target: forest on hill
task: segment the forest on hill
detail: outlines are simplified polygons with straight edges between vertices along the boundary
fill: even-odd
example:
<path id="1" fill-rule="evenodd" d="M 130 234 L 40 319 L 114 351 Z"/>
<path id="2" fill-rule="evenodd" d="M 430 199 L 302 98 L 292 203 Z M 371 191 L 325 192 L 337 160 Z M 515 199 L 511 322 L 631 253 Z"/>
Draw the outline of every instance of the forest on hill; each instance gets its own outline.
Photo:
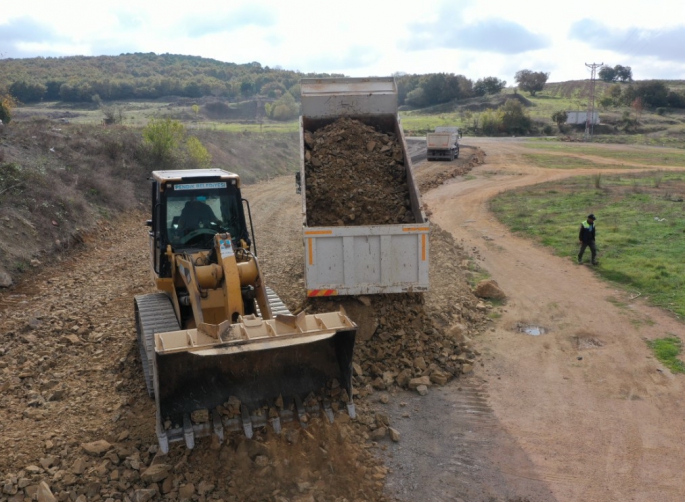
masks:
<path id="1" fill-rule="evenodd" d="M 308 73 L 263 66 L 258 61 L 245 64 L 228 63 L 202 57 L 170 54 L 135 53 L 116 56 L 75 56 L 54 58 L 0 59 L 0 91 L 4 90 L 20 103 L 29 104 L 43 101 L 90 102 L 95 98 L 108 101 L 139 99 L 148 100 L 169 96 L 196 98 L 207 96 L 221 98 L 233 101 L 249 99 L 256 95 L 278 98 L 288 93 L 299 102 L 299 79 L 306 77 L 342 77 L 342 74 Z M 450 73 L 432 73 L 427 75 L 397 74 L 399 104 L 419 108 L 449 101 L 499 93 L 507 83 L 492 76 L 474 81 L 464 76 Z"/>
<path id="2" fill-rule="evenodd" d="M 76 56 L 53 58 L 0 59 L 0 89 L 7 89 L 13 97 L 23 103 L 33 103 L 43 101 L 83 102 L 92 100 L 95 95 L 104 100 L 155 99 L 166 96 L 176 96 L 194 98 L 205 96 L 223 97 L 232 100 L 260 94 L 277 97 L 296 86 L 302 77 L 329 77 L 343 75 L 318 73 L 304 73 L 265 66 L 257 62 L 244 64 L 228 63 L 202 57 L 170 54 L 134 53 L 115 56 Z"/>
<path id="3" fill-rule="evenodd" d="M 211 107 L 226 106 L 225 102 L 255 103 L 257 107 L 263 106 L 266 117 L 279 121 L 291 120 L 298 115 L 300 95 L 299 80 L 305 77 L 344 77 L 340 74 L 308 73 L 264 66 L 257 62 L 238 64 L 195 56 L 147 53 L 135 53 L 116 56 L 76 56 L 52 58 L 0 59 L 0 119 L 9 122 L 11 107 L 18 105 L 30 105 L 43 102 L 80 103 L 96 103 L 137 100 L 150 101 L 171 97 L 192 98 L 212 98 Z M 493 76 L 473 80 L 463 75 L 442 72 L 425 74 L 395 74 L 398 90 L 398 102 L 402 110 L 422 110 L 418 113 L 442 113 L 456 110 L 463 105 L 480 109 L 501 107 L 511 94 L 505 81 Z M 681 81 L 647 80 L 636 82 L 627 74 L 625 78 L 596 82 L 596 103 L 603 109 L 629 107 L 640 112 L 644 109 L 655 110 L 660 114 L 685 108 L 685 92 Z M 571 97 L 577 101 L 590 99 L 590 80 L 555 83 L 547 83 L 550 73 L 525 69 L 515 72 L 513 94 L 526 92 L 533 98 L 539 91 L 551 96 Z M 527 107 L 536 105 L 520 96 L 511 96 Z M 491 107 L 487 102 L 489 97 L 502 98 Z M 568 107 L 568 103 L 558 102 L 559 106 Z M 573 108 L 583 107 L 574 102 Z"/>

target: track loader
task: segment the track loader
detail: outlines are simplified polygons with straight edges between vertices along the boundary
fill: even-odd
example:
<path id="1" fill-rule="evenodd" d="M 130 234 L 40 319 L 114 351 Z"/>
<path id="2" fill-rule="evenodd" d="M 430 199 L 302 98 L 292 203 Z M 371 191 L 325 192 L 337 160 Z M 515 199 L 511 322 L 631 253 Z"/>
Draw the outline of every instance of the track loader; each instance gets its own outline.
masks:
<path id="1" fill-rule="evenodd" d="M 159 292 L 135 297 L 134 304 L 138 340 L 147 390 L 156 400 L 156 431 L 161 451 L 168 452 L 170 442 L 183 441 L 192 449 L 196 438 L 216 434 L 222 441 L 226 430 L 242 430 L 249 438 L 255 427 L 270 425 L 279 433 L 283 421 L 297 420 L 305 427 L 312 414 L 323 413 L 332 421 L 337 410 L 346 411 L 354 418 L 351 382 L 352 357 L 357 327 L 343 311 L 309 315 L 292 315 L 277 295 L 266 286 L 258 264 L 249 205 L 241 196 L 239 175 L 219 169 L 154 171 L 151 178 L 152 218 L 148 220 L 152 274 Z"/>

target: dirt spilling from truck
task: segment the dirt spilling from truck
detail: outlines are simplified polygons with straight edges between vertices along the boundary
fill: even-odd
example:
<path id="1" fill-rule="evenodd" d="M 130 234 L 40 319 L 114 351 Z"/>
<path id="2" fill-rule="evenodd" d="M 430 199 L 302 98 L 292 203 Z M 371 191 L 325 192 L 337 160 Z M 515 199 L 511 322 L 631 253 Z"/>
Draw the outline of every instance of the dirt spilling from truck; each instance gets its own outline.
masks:
<path id="1" fill-rule="evenodd" d="M 406 174 L 403 146 L 394 133 L 380 131 L 355 119 L 342 118 L 313 132 L 304 131 L 305 153 L 305 170 L 308 226 L 336 226 L 381 225 L 416 223 L 412 213 Z"/>

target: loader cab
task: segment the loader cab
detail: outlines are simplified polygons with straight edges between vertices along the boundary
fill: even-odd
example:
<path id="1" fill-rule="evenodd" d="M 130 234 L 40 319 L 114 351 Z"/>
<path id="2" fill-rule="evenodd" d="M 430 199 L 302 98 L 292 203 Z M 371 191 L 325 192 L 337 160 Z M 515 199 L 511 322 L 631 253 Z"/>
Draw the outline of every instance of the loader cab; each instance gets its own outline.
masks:
<path id="1" fill-rule="evenodd" d="M 151 249 L 152 267 L 158 277 L 171 277 L 171 265 L 166 254 L 167 245 L 171 245 L 174 253 L 191 253 L 212 248 L 214 235 L 218 233 L 230 233 L 235 247 L 240 247 L 244 244 L 251 247 L 251 240 L 246 221 L 240 189 L 240 180 L 236 174 L 217 169 L 185 171 L 154 171 L 152 179 L 152 220 L 148 223 L 152 226 L 150 245 Z"/>

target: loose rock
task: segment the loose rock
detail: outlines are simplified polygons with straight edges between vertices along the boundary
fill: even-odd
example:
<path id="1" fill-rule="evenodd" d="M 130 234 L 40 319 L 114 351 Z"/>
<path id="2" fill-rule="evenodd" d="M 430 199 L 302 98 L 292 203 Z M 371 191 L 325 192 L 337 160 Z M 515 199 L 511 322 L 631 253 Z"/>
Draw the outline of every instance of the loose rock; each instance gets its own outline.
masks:
<path id="1" fill-rule="evenodd" d="M 475 295 L 481 298 L 490 299 L 496 299 L 501 300 L 506 298 L 505 293 L 501 289 L 495 280 L 491 279 L 487 279 L 481 281 L 478 283 L 474 292 Z"/>
<path id="2" fill-rule="evenodd" d="M 99 456 L 106 452 L 111 448 L 111 444 L 104 440 L 100 440 L 88 443 L 84 443 L 81 445 L 84 451 L 91 455 L 95 456 Z"/>

